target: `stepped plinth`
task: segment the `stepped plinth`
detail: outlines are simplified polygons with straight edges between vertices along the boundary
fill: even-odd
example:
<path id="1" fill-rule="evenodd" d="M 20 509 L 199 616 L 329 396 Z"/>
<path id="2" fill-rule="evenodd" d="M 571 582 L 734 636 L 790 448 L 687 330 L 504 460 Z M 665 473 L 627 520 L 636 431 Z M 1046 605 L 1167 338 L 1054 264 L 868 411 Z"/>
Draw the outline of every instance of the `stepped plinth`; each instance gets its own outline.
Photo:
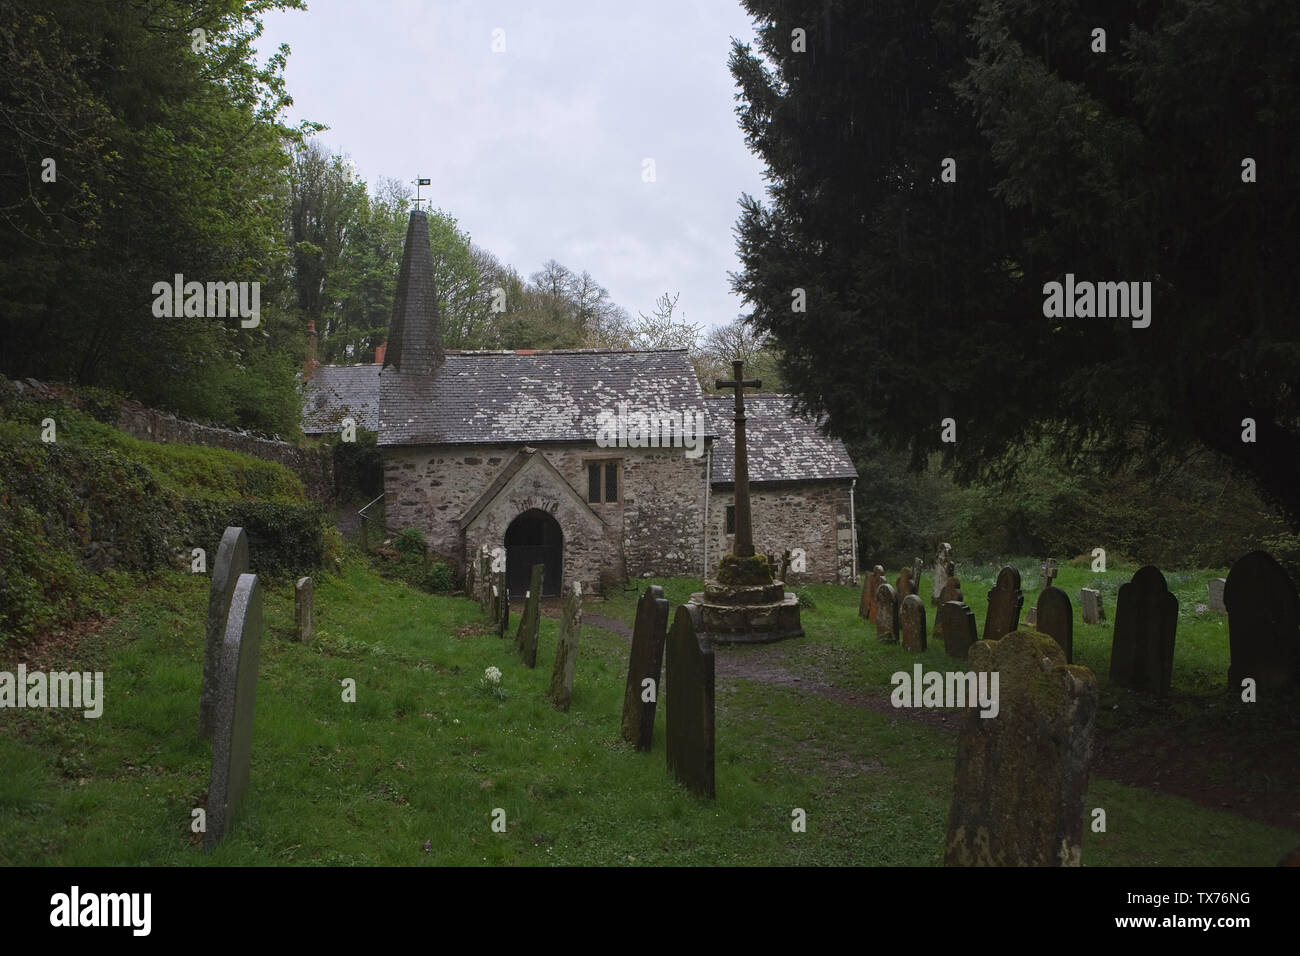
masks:
<path id="1" fill-rule="evenodd" d="M 706 581 L 705 591 L 692 594 L 691 603 L 700 606 L 704 633 L 712 643 L 768 643 L 803 635 L 797 595 L 785 591 L 783 581 L 774 580 L 765 558 L 758 556 L 744 558 L 728 555 L 719 566 L 718 578 Z"/>

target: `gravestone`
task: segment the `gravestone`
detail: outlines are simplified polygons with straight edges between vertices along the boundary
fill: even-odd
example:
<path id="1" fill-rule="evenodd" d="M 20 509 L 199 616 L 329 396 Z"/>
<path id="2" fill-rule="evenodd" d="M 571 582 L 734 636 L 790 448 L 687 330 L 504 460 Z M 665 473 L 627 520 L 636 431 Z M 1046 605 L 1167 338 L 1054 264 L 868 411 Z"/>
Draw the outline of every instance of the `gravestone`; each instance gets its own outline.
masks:
<path id="1" fill-rule="evenodd" d="M 897 611 L 898 607 L 895 589 L 890 585 L 882 583 L 877 590 L 876 601 L 876 617 L 877 637 L 880 642 L 889 643 L 897 643 L 899 639 L 899 625 Z"/>
<path id="2" fill-rule="evenodd" d="M 952 558 L 953 550 L 950 544 L 945 542 L 941 544 L 933 566 L 932 591 L 932 604 L 940 604 L 945 603 L 941 593 L 953 572 L 953 565 Z"/>
<path id="3" fill-rule="evenodd" d="M 1208 581 L 1209 601 L 1209 606 L 1211 610 L 1225 612 L 1227 608 L 1224 598 L 1224 591 L 1227 579 L 1223 578 L 1215 578 Z"/>
<path id="4" fill-rule="evenodd" d="M 537 656 L 539 625 L 539 606 L 544 568 L 544 564 L 534 564 L 531 570 L 530 587 L 525 596 L 524 605 L 516 638 L 516 648 L 525 666 L 535 669 Z"/>
<path id="5" fill-rule="evenodd" d="M 209 597 L 205 639 L 205 652 L 202 678 L 199 723 L 199 736 L 204 739 L 211 739 L 215 725 L 215 710 L 219 689 L 219 664 L 231 600 L 239 577 L 250 569 L 247 537 L 241 527 L 227 527 L 221 540 L 213 568 Z"/>
<path id="6" fill-rule="evenodd" d="M 911 594 L 902 599 L 899 612 L 901 643 L 906 650 L 925 652 L 927 646 L 926 633 L 926 606 L 918 594 Z"/>
<path id="7" fill-rule="evenodd" d="M 942 604 L 937 613 L 935 629 L 941 636 L 948 656 L 959 659 L 967 658 L 969 649 L 978 639 L 976 624 L 973 611 L 964 603 L 953 601 Z"/>
<path id="8" fill-rule="evenodd" d="M 481 550 L 478 573 L 476 577 L 479 589 L 479 602 L 484 615 L 490 615 L 491 611 L 490 603 L 491 599 L 491 565 L 492 559 L 486 544 Z"/>
<path id="9" fill-rule="evenodd" d="M 635 746 L 638 751 L 647 752 L 651 750 L 656 706 L 660 686 L 669 608 L 661 586 L 651 584 L 643 593 L 638 601 L 634 624 L 621 727 L 622 738 Z"/>
<path id="10" fill-rule="evenodd" d="M 1054 559 L 1049 558 L 1040 565 L 1040 592 L 1044 591 L 1049 587 L 1051 587 L 1057 574 L 1057 567 Z"/>
<path id="11" fill-rule="evenodd" d="M 999 573 L 995 588 L 989 591 L 986 619 L 982 638 L 987 641 L 998 640 L 1005 635 L 1017 630 L 1024 598 L 1020 586 L 1020 573 L 1015 567 L 1005 566 Z"/>
<path id="12" fill-rule="evenodd" d="M 581 583 L 575 580 L 565 593 L 552 677 L 548 696 L 558 710 L 568 712 L 572 691 L 582 613 Z"/>
<path id="13" fill-rule="evenodd" d="M 958 578 L 949 576 L 942 589 L 939 596 L 939 602 L 932 631 L 931 638 L 936 641 L 942 640 L 942 630 L 943 620 L 937 611 L 945 604 L 950 602 L 963 603 L 964 599 Z"/>
<path id="14" fill-rule="evenodd" d="M 504 638 L 508 633 L 510 608 L 509 595 L 506 586 L 506 574 L 503 570 L 494 574 L 494 583 L 493 587 L 498 599 L 497 615 L 495 620 L 498 636 Z"/>
<path id="15" fill-rule="evenodd" d="M 913 594 L 921 594 L 923 563 L 921 557 L 917 556 L 914 560 L 911 571 L 910 580 Z"/>
<path id="16" fill-rule="evenodd" d="M 952 801 L 948 821 L 944 864 L 951 866 L 1079 866 L 1092 738 L 1098 702 L 1097 678 L 1086 668 L 1068 664 L 1060 647 L 1051 638 L 1037 632 L 1015 631 L 998 641 L 980 641 L 970 650 L 970 666 L 977 672 L 999 673 L 998 715 L 990 718 L 981 717 L 979 708 L 970 708 L 962 715 Z"/>
<path id="17" fill-rule="evenodd" d="M 303 577 L 297 580 L 295 591 L 295 640 L 302 642 L 311 639 L 313 631 L 313 613 L 314 587 L 312 577 Z"/>
<path id="18" fill-rule="evenodd" d="M 465 593 L 468 598 L 472 600 L 479 600 L 479 592 L 476 579 L 478 562 L 469 562 L 466 569 L 465 586 Z"/>
<path id="19" fill-rule="evenodd" d="M 1098 624 L 1106 619 L 1100 591 L 1093 589 L 1081 588 L 1082 618 L 1086 624 Z"/>
<path id="20" fill-rule="evenodd" d="M 910 569 L 904 567 L 896 580 L 894 589 L 897 601 L 901 601 L 907 595 L 915 593 L 916 589 L 915 583 L 912 579 Z"/>
<path id="21" fill-rule="evenodd" d="M 1037 610 L 1036 606 L 1030 606 L 1026 612 L 1025 615 L 1024 625 L 1029 628 L 1036 629 L 1037 619 Z"/>
<path id="22" fill-rule="evenodd" d="M 687 604 L 678 607 L 666 645 L 666 708 L 667 763 L 669 771 L 679 782 L 698 795 L 710 798 L 715 797 L 715 668 L 714 653 L 711 646 L 700 641 L 697 634 L 702 624 L 702 614 L 698 605 Z"/>
<path id="23" fill-rule="evenodd" d="M 1130 581 L 1120 587 L 1117 597 L 1109 674 L 1111 682 L 1137 690 L 1150 691 L 1162 697 L 1167 695 L 1170 687 L 1179 601 L 1168 590 L 1164 577 L 1156 567 L 1149 565 L 1138 570 Z"/>
<path id="24" fill-rule="evenodd" d="M 869 621 L 875 622 L 876 595 L 880 585 L 885 582 L 885 575 L 882 565 L 875 565 L 870 573 L 864 577 L 863 589 L 860 600 L 859 615 Z"/>
<path id="25" fill-rule="evenodd" d="M 1063 651 L 1067 664 L 1072 662 L 1073 609 L 1067 593 L 1061 587 L 1050 586 L 1038 597 L 1036 630 L 1053 638 Z"/>
<path id="26" fill-rule="evenodd" d="M 232 598 L 218 665 L 218 694 L 215 706 L 212 758 L 206 817 L 205 852 L 211 852 L 226 834 L 248 786 L 262 622 L 262 593 L 257 575 L 245 573 L 239 576 Z"/>
<path id="27" fill-rule="evenodd" d="M 1228 686 L 1240 694 L 1242 680 L 1247 677 L 1255 679 L 1257 691 L 1294 692 L 1300 689 L 1300 603 L 1294 583 L 1284 569 L 1267 553 L 1256 550 L 1239 559 L 1230 570 L 1223 595 L 1229 618 L 1230 667 Z"/>

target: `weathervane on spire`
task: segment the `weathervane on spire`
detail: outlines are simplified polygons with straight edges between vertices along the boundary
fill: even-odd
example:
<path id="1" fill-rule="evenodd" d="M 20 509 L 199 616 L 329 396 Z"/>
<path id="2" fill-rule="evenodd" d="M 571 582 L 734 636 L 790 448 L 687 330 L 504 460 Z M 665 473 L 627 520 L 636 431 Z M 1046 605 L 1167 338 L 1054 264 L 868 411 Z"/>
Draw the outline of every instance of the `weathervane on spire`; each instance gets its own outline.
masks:
<path id="1" fill-rule="evenodd" d="M 431 179 L 418 177 L 415 181 L 417 188 L 416 206 L 415 207 L 417 211 L 421 209 L 420 187 L 431 185 Z"/>

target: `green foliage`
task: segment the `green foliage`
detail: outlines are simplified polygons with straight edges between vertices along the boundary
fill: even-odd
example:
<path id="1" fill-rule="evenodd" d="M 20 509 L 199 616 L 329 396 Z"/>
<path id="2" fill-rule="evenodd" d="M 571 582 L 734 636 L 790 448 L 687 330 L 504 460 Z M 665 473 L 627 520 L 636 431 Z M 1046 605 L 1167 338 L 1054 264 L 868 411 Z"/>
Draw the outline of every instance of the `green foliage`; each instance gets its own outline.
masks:
<path id="1" fill-rule="evenodd" d="M 452 569 L 449 565 L 441 561 L 434 561 L 429 565 L 421 585 L 426 591 L 437 593 L 447 593 L 453 591 L 454 581 Z"/>
<path id="2" fill-rule="evenodd" d="M 377 433 L 358 427 L 354 442 L 344 442 L 338 433 L 329 440 L 332 454 L 336 499 L 341 502 L 371 501 L 383 491 L 383 460 L 377 446 Z"/>
<path id="3" fill-rule="evenodd" d="M 249 540 L 250 567 L 259 574 L 278 575 L 307 572 L 321 565 L 324 554 L 322 527 L 323 512 L 318 505 L 296 505 L 256 501 L 222 501 L 203 499 L 185 499 L 181 504 L 188 527 L 188 535 L 194 547 L 201 547 L 214 556 L 226 526 L 244 527 Z"/>
<path id="4" fill-rule="evenodd" d="M 424 557 L 427 553 L 427 545 L 423 533 L 416 527 L 407 527 L 398 533 L 393 540 L 393 547 L 402 554 Z"/>

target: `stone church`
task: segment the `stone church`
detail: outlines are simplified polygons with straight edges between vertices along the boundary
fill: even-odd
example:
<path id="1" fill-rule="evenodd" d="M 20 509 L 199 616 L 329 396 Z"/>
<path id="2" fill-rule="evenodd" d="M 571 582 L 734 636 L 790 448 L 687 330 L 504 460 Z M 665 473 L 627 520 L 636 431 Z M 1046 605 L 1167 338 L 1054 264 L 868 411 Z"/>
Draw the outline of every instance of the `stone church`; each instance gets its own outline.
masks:
<path id="1" fill-rule="evenodd" d="M 433 551 L 452 560 L 461 573 L 481 546 L 504 548 L 511 593 L 523 592 L 532 563 L 544 564 L 544 593 L 552 594 L 576 579 L 588 590 L 646 576 L 707 576 L 730 549 L 733 535 L 733 398 L 705 395 L 684 350 L 570 350 L 454 351 L 442 347 L 426 213 L 416 211 L 410 217 L 387 345 L 374 364 L 316 367 L 307 383 L 303 432 L 316 436 L 339 431 L 344 417 L 375 433 L 384 464 L 385 517 L 390 534 L 411 526 L 421 530 Z M 797 553 L 790 580 L 856 584 L 853 503 L 857 473 L 841 442 L 822 436 L 813 422 L 794 416 L 786 396 L 746 396 L 749 467 L 755 546 L 768 553 Z"/>

